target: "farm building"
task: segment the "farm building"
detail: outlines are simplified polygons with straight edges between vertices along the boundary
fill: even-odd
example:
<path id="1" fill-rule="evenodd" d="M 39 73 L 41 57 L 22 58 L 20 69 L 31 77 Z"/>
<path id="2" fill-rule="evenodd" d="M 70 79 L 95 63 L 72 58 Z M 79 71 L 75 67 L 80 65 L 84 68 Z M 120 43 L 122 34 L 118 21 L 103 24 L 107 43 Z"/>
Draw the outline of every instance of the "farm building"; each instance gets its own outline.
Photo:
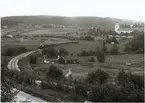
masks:
<path id="1" fill-rule="evenodd" d="M 66 64 L 66 59 L 65 58 L 61 56 L 58 60 L 58 63 L 61 64 Z"/>
<path id="2" fill-rule="evenodd" d="M 58 60 L 58 63 L 61 64 L 79 64 L 79 60 L 74 58 L 64 57 L 61 56 Z"/>

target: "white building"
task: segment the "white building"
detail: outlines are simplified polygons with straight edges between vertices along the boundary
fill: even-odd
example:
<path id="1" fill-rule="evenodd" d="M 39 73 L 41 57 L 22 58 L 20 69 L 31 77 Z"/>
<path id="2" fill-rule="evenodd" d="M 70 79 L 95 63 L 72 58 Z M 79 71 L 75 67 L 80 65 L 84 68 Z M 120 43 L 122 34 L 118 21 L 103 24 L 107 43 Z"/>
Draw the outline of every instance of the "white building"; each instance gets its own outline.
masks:
<path id="1" fill-rule="evenodd" d="M 11 38 L 13 38 L 13 35 L 8 34 L 7 36 L 6 34 L 6 37 Z"/>
<path id="2" fill-rule="evenodd" d="M 116 23 L 115 26 L 115 30 L 118 34 L 123 33 L 129 33 L 133 32 L 133 28 L 132 30 L 130 26 L 130 28 L 120 28 L 119 23 Z"/>

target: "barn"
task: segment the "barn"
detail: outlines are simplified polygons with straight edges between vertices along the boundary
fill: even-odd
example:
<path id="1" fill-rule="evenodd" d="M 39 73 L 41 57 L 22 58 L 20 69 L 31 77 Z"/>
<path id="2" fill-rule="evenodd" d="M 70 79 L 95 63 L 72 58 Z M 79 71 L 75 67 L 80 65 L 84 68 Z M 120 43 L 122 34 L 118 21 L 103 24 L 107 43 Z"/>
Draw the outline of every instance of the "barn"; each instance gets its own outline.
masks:
<path id="1" fill-rule="evenodd" d="M 71 57 L 72 58 L 66 57 L 62 57 L 62 56 L 58 59 L 58 63 L 61 64 L 79 64 L 79 60 Z"/>

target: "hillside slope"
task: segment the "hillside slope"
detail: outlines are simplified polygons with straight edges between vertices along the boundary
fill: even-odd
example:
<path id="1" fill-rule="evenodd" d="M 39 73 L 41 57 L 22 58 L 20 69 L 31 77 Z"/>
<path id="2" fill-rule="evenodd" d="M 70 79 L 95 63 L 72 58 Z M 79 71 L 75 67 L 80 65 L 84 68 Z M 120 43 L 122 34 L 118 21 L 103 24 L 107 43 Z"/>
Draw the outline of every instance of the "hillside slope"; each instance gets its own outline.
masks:
<path id="1" fill-rule="evenodd" d="M 132 24 L 136 21 L 127 20 L 123 19 L 107 18 L 109 17 L 105 18 L 99 17 L 72 17 L 56 16 L 11 16 L 9 17 L 3 17 L 1 18 L 2 22 L 2 25 L 16 24 L 20 22 L 24 22 L 32 24 L 58 24 L 68 26 L 77 26 L 75 25 L 82 27 L 89 27 L 93 26 L 100 27 L 107 29 L 111 29 L 114 28 L 114 24 L 117 22 L 121 24 Z"/>

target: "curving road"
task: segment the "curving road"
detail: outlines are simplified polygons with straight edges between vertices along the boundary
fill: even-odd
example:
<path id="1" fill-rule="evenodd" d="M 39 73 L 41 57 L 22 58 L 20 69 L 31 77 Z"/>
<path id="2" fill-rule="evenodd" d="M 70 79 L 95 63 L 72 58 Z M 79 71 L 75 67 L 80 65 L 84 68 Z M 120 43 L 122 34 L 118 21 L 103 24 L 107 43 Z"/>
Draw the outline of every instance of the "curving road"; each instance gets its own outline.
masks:
<path id="1" fill-rule="evenodd" d="M 28 101 L 26 102 L 30 101 L 28 102 L 35 102 L 33 103 L 38 102 L 47 102 L 43 100 L 41 100 L 41 99 L 30 95 L 22 91 L 19 91 L 16 96 L 14 100 L 15 102 Z M 38 50 L 33 50 L 35 51 L 30 51 L 19 55 L 10 60 L 7 67 L 8 67 L 8 69 L 12 70 L 16 70 L 20 72 L 20 70 L 17 64 L 18 64 L 18 61 L 24 57 L 25 57 L 37 51 Z"/>
<path id="2" fill-rule="evenodd" d="M 36 51 L 31 51 L 24 53 L 22 53 L 22 54 L 15 57 L 9 61 L 8 65 L 8 69 L 12 70 L 16 70 L 20 72 L 20 70 L 17 64 L 18 64 L 18 61 L 24 57 L 25 57 L 37 51 L 35 50 Z"/>

